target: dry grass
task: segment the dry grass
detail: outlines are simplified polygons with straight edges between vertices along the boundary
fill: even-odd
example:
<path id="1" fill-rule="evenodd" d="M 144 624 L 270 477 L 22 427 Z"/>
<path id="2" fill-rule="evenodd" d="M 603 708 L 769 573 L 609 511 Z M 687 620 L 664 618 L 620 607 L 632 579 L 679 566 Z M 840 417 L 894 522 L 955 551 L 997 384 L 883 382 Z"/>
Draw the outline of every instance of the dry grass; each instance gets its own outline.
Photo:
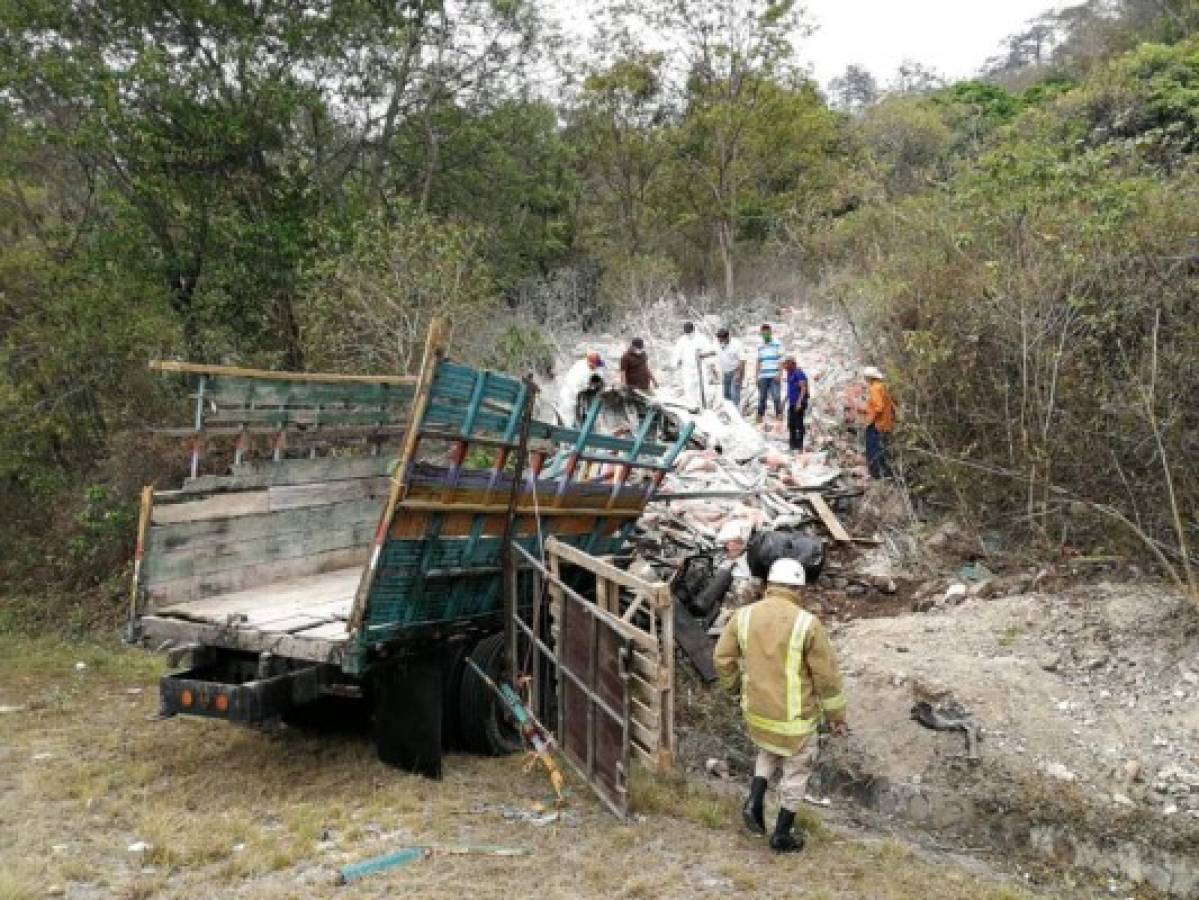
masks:
<path id="1" fill-rule="evenodd" d="M 722 896 L 734 892 L 786 897 L 802 885 L 806 896 L 893 898 L 1010 898 L 1006 889 L 951 866 L 931 866 L 896 846 L 848 841 L 809 818 L 810 846 L 799 858 L 781 859 L 736 829 L 737 802 L 684 779 L 638 779 L 633 790 L 639 813 L 631 824 L 617 824 L 573 778 L 573 798 L 563 821 L 545 827 L 505 819 L 504 813 L 527 811 L 548 792 L 543 777 L 523 771 L 521 760 L 452 756 L 441 783 L 401 774 L 378 763 L 368 740 L 360 736 L 311 737 L 290 731 L 274 734 L 196 720 L 145 721 L 156 708 L 157 661 L 144 654 L 112 648 L 17 640 L 0 634 L 0 704 L 23 705 L 24 711 L 0 714 L 0 885 L 0 900 L 45 896 L 52 887 L 80 896 L 147 897 L 459 896 L 640 897 Z M 521 858 L 438 857 L 340 888 L 332 885 L 339 866 L 415 843 L 493 844 L 528 849 Z M 152 845 L 143 855 L 128 852 L 136 840 Z"/>

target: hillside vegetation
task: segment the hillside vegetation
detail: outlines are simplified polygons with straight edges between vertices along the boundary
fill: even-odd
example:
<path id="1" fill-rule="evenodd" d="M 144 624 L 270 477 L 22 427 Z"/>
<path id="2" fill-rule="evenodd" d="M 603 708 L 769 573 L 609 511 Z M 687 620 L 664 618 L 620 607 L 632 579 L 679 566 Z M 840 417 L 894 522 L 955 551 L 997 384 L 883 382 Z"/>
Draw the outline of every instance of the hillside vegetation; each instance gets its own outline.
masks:
<path id="1" fill-rule="evenodd" d="M 572 48 L 529 1 L 365 4 L 0 1 L 0 523 L 0 573 L 12 592 L 44 597 L 45 586 L 94 589 L 121 575 L 129 557 L 136 486 L 181 476 L 182 451 L 143 436 L 180 398 L 145 370 L 152 357 L 302 369 L 408 371 L 429 317 L 450 314 L 457 356 L 511 370 L 546 366 L 559 328 L 598 329 L 673 291 L 707 298 L 739 325 L 752 301 L 828 303 L 851 316 L 868 351 L 890 372 L 900 399 L 904 477 L 930 507 L 953 506 L 977 532 L 1005 535 L 1010 545 L 1133 553 L 1195 591 L 1187 557 L 1196 541 L 1199 348 L 1196 139 L 1199 109 L 1199 46 L 1193 2 L 1085 2 L 1016 36 L 985 79 L 947 85 L 915 65 L 884 91 L 859 69 L 834 82 L 831 103 L 802 68 L 801 11 L 794 3 L 757 0 L 645 0 L 601 5 L 594 47 Z M 24 625 L 62 627 L 65 614 L 39 604 L 20 606 Z"/>

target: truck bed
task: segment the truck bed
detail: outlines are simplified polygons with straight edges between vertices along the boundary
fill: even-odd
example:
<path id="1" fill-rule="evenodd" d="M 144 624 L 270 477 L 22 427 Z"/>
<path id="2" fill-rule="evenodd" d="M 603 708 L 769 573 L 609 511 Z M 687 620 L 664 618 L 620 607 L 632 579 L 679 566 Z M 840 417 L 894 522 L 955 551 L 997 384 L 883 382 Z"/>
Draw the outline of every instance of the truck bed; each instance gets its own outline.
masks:
<path id="1" fill-rule="evenodd" d="M 361 567 L 355 566 L 315 575 L 305 575 L 252 588 L 169 605 L 158 609 L 156 615 L 160 618 L 223 626 L 235 624 L 240 628 L 254 630 L 264 634 L 286 634 L 298 638 L 309 637 L 327 641 L 348 638 L 347 623 L 354 596 L 362 574 Z"/>

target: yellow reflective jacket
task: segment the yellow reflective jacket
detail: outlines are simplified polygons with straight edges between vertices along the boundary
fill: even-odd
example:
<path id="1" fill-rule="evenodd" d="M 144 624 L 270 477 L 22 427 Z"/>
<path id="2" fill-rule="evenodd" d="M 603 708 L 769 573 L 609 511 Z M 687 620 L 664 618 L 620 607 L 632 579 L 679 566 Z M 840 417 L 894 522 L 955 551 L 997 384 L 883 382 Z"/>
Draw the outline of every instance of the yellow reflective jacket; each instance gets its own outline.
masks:
<path id="1" fill-rule="evenodd" d="M 842 682 L 828 634 L 818 619 L 800 607 L 798 591 L 779 585 L 769 585 L 763 600 L 740 609 L 730 618 L 715 648 L 714 661 L 722 684 L 731 689 L 740 679 L 741 705 L 751 739 L 758 747 L 785 757 L 799 752 L 816 729 L 821 716 L 831 721 L 844 720 L 846 705 L 842 693 Z"/>

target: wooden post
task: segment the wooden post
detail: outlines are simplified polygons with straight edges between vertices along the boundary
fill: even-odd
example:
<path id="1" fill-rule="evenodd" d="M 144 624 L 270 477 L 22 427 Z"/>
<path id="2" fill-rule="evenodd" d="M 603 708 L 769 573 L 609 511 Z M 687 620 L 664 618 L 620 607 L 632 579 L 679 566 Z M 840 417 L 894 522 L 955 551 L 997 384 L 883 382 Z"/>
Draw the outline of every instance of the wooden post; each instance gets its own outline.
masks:
<path id="1" fill-rule="evenodd" d="M 400 456 L 393 474 L 387 503 L 377 528 L 369 562 L 358 585 L 349 621 L 349 631 L 356 632 L 363 628 L 367 601 L 376 576 L 379 561 L 396 507 L 407 495 L 409 472 L 414 460 L 420 436 L 420 428 L 428 405 L 437 367 L 444 351 L 446 321 L 439 317 L 433 319 L 427 335 L 421 367 L 416 386 L 413 405 L 406 428 Z"/>
<path id="2" fill-rule="evenodd" d="M 141 566 L 145 550 L 145 545 L 151 518 L 153 499 L 153 486 L 145 485 L 142 489 L 139 506 L 139 514 L 134 559 L 134 568 L 132 580 L 129 615 L 130 625 L 138 613 L 141 577 Z"/>
<path id="3" fill-rule="evenodd" d="M 656 598 L 657 615 L 661 616 L 659 673 L 660 703 L 659 750 L 658 758 L 659 770 L 665 772 L 673 768 L 675 751 L 674 736 L 674 663 L 675 659 L 673 598 L 669 586 L 664 583 L 658 590 Z"/>
<path id="4" fill-rule="evenodd" d="M 517 513 L 528 453 L 529 428 L 537 391 L 536 385 L 527 376 L 521 393 L 524 401 L 524 408 L 521 412 L 518 440 L 501 549 L 503 576 L 504 639 L 505 653 L 504 668 L 511 682 L 515 682 L 518 675 L 517 631 L 514 620 L 518 612 L 518 569 L 511 544 L 518 536 Z"/>

